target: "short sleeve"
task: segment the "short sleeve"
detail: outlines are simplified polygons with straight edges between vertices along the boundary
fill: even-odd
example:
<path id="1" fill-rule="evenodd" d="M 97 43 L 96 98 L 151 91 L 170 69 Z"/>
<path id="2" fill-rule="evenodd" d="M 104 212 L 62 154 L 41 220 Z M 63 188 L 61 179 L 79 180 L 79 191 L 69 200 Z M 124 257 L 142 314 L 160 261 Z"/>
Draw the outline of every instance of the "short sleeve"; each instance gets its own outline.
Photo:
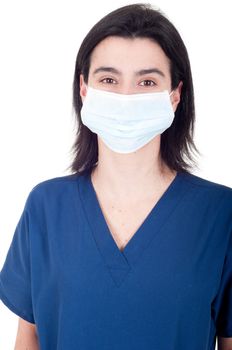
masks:
<path id="1" fill-rule="evenodd" d="M 30 249 L 29 226 L 29 215 L 27 209 L 27 201 L 17 225 L 0 274 L 0 298 L 5 305 L 13 312 L 22 318 L 32 323 L 35 323 L 33 313 L 31 291 L 30 262 Z"/>
<path id="2" fill-rule="evenodd" d="M 224 263 L 222 275 L 219 290 L 216 297 L 214 301 L 214 306 L 213 304 L 215 315 L 215 320 L 217 336 L 224 337 L 232 337 L 232 234 L 231 232 Z"/>

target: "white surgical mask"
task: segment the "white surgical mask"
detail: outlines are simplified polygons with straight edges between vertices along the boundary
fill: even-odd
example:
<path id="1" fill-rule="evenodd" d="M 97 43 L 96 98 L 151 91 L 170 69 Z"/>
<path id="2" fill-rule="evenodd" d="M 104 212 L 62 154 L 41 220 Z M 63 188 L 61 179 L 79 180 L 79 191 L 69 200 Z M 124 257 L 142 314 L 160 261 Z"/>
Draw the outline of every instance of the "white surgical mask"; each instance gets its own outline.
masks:
<path id="1" fill-rule="evenodd" d="M 141 148 L 159 134 L 162 134 L 165 130 L 171 126 L 174 118 L 174 111 L 170 99 L 168 91 L 145 93 L 129 94 L 121 94 L 93 88 L 89 86 L 83 104 L 81 111 L 81 117 L 83 124 L 87 126 L 92 132 L 96 133 L 111 150 L 120 153 L 131 153 Z"/>

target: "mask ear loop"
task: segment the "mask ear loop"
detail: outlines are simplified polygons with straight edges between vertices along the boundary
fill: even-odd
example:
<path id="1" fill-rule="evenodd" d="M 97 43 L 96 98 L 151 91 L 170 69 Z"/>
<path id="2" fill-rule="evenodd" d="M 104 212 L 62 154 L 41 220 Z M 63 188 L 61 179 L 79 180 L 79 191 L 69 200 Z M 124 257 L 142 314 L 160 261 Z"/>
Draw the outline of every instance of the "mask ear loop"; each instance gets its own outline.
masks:
<path id="1" fill-rule="evenodd" d="M 169 95 L 169 97 L 174 93 L 174 89 Z M 171 104 L 173 103 L 171 102 L 170 100 Z"/>

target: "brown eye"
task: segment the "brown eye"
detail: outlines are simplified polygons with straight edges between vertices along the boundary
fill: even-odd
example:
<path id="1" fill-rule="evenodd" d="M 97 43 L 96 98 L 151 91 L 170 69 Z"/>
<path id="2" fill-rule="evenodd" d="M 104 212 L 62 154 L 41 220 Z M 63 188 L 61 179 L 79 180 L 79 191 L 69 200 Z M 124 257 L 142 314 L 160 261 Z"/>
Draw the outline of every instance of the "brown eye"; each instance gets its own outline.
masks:
<path id="1" fill-rule="evenodd" d="M 115 80 L 111 78 L 105 78 L 100 81 L 101 82 L 107 81 L 107 83 L 111 84 L 113 83 L 111 82 Z"/>
<path id="2" fill-rule="evenodd" d="M 153 86 L 157 84 L 153 81 L 151 80 L 145 80 L 141 82 L 145 84 L 142 84 L 142 86 Z"/>

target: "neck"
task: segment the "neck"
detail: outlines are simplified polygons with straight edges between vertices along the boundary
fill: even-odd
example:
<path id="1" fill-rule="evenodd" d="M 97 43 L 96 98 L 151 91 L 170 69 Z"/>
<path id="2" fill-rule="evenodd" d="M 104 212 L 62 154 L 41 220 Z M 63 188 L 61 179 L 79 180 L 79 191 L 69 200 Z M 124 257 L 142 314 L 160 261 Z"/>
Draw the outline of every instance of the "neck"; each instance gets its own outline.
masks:
<path id="1" fill-rule="evenodd" d="M 166 186 L 175 176 L 175 172 L 171 171 L 161 160 L 159 150 L 159 144 L 160 138 L 156 138 L 137 151 L 129 154 L 120 154 L 112 151 L 99 140 L 99 149 L 98 164 L 93 170 L 91 175 L 93 182 L 102 188 L 107 196 L 120 198 L 143 198 Z"/>

